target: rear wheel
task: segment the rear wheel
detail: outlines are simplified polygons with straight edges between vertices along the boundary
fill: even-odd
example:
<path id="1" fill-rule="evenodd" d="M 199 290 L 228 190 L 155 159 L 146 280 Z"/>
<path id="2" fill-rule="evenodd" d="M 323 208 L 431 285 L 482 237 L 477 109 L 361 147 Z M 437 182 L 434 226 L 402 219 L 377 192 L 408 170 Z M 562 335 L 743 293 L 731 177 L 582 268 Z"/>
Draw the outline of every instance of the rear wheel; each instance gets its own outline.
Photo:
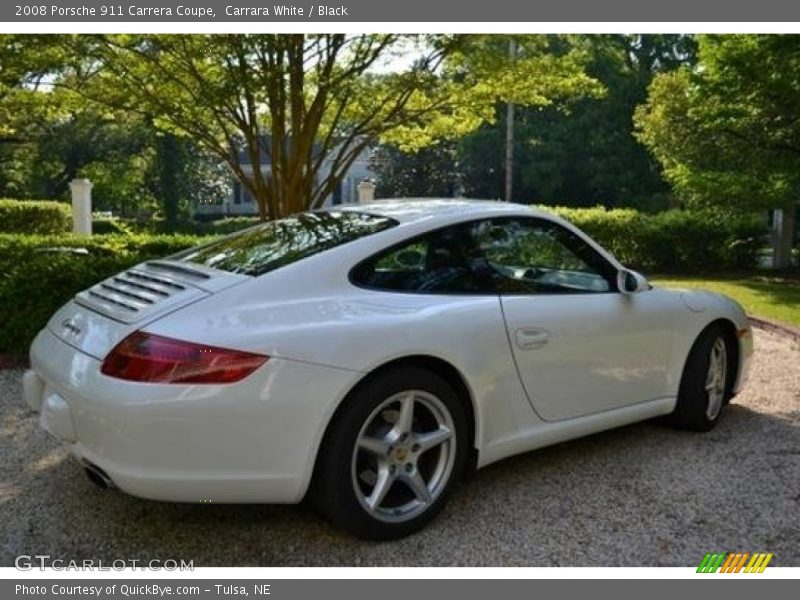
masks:
<path id="1" fill-rule="evenodd" d="M 320 448 L 312 490 L 312 501 L 319 511 L 337 525 L 361 537 L 372 539 L 392 539 L 410 534 L 427 524 L 443 506 L 453 486 L 463 472 L 467 451 L 465 414 L 458 396 L 446 382 L 429 371 L 413 367 L 404 367 L 380 375 L 356 391 L 332 422 Z"/>
<path id="2" fill-rule="evenodd" d="M 714 427 L 730 397 L 733 379 L 733 350 L 723 328 L 716 325 L 710 327 L 701 333 L 691 350 L 682 376 L 676 408 L 671 417 L 672 423 L 679 427 L 700 431 L 707 431 Z"/>

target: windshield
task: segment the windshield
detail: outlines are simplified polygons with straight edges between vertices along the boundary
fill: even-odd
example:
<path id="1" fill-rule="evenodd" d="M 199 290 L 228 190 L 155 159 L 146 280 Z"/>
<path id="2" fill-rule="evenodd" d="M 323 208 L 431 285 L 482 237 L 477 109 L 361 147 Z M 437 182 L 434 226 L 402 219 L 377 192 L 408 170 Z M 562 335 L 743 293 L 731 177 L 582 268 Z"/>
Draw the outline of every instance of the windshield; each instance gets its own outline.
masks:
<path id="1" fill-rule="evenodd" d="M 326 250 L 395 226 L 397 222 L 389 218 L 352 211 L 305 212 L 292 217 L 261 224 L 220 240 L 176 254 L 173 259 L 236 273 L 257 276 Z"/>

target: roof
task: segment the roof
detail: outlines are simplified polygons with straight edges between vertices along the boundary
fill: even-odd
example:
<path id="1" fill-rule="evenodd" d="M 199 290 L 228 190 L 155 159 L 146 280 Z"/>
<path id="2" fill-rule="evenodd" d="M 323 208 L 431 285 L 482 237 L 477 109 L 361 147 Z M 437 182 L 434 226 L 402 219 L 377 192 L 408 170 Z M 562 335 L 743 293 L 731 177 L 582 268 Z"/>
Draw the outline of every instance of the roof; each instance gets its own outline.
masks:
<path id="1" fill-rule="evenodd" d="M 402 198 L 400 199 L 378 200 L 369 203 L 354 205 L 342 206 L 341 209 L 370 213 L 392 218 L 402 223 L 414 222 L 432 217 L 447 218 L 470 216 L 478 217 L 483 216 L 519 215 L 542 216 L 548 214 L 543 211 L 531 206 L 495 200 L 489 200 L 441 198 Z"/>

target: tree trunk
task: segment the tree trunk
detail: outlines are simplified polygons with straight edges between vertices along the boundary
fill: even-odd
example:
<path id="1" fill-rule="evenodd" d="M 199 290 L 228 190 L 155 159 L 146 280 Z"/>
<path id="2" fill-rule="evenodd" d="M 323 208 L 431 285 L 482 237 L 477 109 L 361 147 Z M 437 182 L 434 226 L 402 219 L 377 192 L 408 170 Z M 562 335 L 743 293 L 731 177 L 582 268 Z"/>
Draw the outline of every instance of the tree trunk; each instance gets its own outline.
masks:
<path id="1" fill-rule="evenodd" d="M 178 219 L 179 198 L 182 192 L 179 178 L 183 168 L 177 137 L 168 133 L 158 138 L 157 153 L 157 159 L 159 167 L 158 176 L 158 191 L 165 218 L 166 231 L 171 232 L 175 230 Z"/>
<path id="2" fill-rule="evenodd" d="M 777 211 L 775 217 L 776 221 L 775 226 L 773 250 L 773 268 L 778 269 L 785 269 L 791 267 L 792 250 L 794 238 L 795 220 L 797 206 L 797 202 L 789 202 L 781 210 Z"/>

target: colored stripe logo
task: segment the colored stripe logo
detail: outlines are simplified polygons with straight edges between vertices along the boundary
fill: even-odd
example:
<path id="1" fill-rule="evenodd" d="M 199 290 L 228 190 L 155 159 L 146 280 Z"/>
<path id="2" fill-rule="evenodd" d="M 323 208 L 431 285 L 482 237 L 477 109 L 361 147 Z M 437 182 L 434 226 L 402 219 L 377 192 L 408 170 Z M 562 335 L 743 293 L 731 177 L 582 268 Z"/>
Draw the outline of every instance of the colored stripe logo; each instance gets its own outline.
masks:
<path id="1" fill-rule="evenodd" d="M 698 573 L 763 573 L 767 567 L 774 555 L 771 553 L 706 553 L 696 571 Z"/>

